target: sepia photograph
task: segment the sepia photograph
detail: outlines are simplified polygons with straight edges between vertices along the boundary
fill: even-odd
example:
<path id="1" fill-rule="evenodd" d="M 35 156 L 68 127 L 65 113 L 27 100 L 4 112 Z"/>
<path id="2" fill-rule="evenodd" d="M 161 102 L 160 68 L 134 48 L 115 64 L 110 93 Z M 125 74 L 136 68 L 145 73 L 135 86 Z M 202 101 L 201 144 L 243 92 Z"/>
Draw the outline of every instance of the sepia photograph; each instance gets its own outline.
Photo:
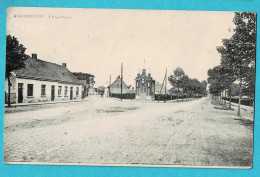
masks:
<path id="1" fill-rule="evenodd" d="M 6 30 L 5 100 L 4 117 L 4 164 L 78 165 L 107 166 L 174 167 L 207 168 L 252 168 L 253 160 L 256 43 L 256 12 L 156 10 L 68 8 L 9 7 L 7 11 Z"/>

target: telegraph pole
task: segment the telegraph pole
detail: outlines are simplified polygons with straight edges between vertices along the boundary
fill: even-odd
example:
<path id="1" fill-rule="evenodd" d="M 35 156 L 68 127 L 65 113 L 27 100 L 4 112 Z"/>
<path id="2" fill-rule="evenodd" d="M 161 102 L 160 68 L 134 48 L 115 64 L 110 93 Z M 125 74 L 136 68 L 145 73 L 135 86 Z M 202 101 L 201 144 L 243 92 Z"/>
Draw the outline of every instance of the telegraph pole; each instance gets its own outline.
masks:
<path id="1" fill-rule="evenodd" d="M 123 63 L 121 63 L 121 101 L 122 99 L 122 89 L 123 75 Z"/>
<path id="2" fill-rule="evenodd" d="M 108 97 L 110 97 L 111 93 L 110 92 L 111 78 L 111 74 L 110 73 L 109 86 L 109 91 L 108 95 L 109 93 Z"/>
<path id="3" fill-rule="evenodd" d="M 167 68 L 166 68 L 165 81 L 165 103 L 167 99 Z"/>

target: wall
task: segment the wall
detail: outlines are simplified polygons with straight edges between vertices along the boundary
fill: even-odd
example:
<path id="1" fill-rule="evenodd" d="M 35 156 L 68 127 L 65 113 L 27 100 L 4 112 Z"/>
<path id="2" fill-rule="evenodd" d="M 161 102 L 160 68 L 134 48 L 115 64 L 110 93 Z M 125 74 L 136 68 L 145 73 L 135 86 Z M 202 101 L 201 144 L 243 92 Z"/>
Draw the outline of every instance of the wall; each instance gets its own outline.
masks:
<path id="1" fill-rule="evenodd" d="M 13 81 L 13 85 L 11 88 L 11 93 L 16 93 L 16 103 L 18 103 L 18 83 L 23 83 L 23 103 L 45 102 L 50 101 L 51 101 L 51 86 L 54 85 L 55 87 L 55 94 L 54 101 L 70 100 L 70 87 L 73 87 L 73 100 L 77 100 L 82 99 L 82 86 L 80 85 L 67 84 L 55 82 L 46 81 L 42 81 L 26 79 L 16 78 L 14 82 Z M 31 97 L 27 96 L 27 84 L 33 84 L 33 96 Z M 46 85 L 46 87 L 45 91 L 46 95 L 45 96 L 41 96 L 41 85 Z M 58 95 L 58 86 L 62 86 L 62 88 L 61 95 Z M 68 89 L 67 96 L 64 95 L 65 86 L 68 86 Z M 76 87 L 79 87 L 79 92 L 78 96 L 76 96 Z M 6 93 L 8 93 L 7 80 L 6 81 Z"/>
<path id="2" fill-rule="evenodd" d="M 121 81 L 122 80 L 118 79 L 113 83 L 111 84 L 110 89 L 110 93 L 113 94 L 118 94 L 120 93 L 121 95 Z M 122 86 L 122 93 L 125 94 L 127 93 L 129 89 L 128 88 L 127 86 L 123 81 Z"/>

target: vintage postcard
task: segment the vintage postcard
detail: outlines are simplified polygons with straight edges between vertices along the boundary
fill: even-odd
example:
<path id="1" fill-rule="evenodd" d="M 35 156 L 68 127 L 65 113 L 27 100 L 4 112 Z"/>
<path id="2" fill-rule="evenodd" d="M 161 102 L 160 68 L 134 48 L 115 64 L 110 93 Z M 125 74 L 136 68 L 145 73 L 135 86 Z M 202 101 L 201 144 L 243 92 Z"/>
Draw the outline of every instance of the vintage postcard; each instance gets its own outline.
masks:
<path id="1" fill-rule="evenodd" d="M 58 8 L 10 7 L 7 12 L 5 98 L 4 133 L 4 162 L 10 164 L 44 164 L 131 166 L 230 168 L 252 168 L 253 150 L 256 40 L 256 13 L 252 12 L 177 11 L 171 10 L 72 9 Z"/>

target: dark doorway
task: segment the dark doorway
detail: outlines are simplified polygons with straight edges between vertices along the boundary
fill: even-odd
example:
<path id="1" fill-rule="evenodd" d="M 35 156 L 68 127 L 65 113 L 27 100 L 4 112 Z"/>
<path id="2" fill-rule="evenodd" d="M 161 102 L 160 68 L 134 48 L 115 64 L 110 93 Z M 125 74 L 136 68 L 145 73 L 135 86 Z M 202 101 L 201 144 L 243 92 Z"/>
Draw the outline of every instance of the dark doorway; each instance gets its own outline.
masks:
<path id="1" fill-rule="evenodd" d="M 70 87 L 70 100 L 73 100 L 73 87 Z"/>
<path id="2" fill-rule="evenodd" d="M 22 103 L 23 101 L 23 83 L 18 83 L 18 103 Z"/>
<path id="3" fill-rule="evenodd" d="M 51 87 L 51 101 L 54 101 L 55 97 L 55 86 L 53 84 Z"/>

